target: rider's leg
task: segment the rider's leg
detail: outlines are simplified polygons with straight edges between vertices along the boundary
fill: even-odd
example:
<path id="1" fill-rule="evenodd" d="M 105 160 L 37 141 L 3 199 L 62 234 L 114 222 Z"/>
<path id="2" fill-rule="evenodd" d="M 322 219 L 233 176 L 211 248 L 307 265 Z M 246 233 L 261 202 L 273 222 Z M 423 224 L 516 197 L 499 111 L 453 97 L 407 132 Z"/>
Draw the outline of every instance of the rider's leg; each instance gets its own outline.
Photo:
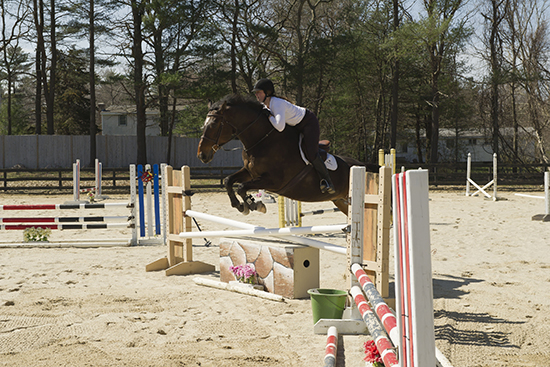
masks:
<path id="1" fill-rule="evenodd" d="M 316 171 L 319 176 L 320 180 L 320 189 L 322 193 L 334 194 L 335 190 L 333 185 L 328 171 L 321 157 L 318 154 L 315 159 L 311 162 Z"/>
<path id="2" fill-rule="evenodd" d="M 319 123 L 315 115 L 309 111 L 308 111 L 302 121 L 298 126 L 301 130 L 304 136 L 305 153 L 306 157 L 318 173 L 320 180 L 320 189 L 322 193 L 334 194 L 335 190 L 327 169 L 319 154 L 319 138 L 320 134 Z"/>

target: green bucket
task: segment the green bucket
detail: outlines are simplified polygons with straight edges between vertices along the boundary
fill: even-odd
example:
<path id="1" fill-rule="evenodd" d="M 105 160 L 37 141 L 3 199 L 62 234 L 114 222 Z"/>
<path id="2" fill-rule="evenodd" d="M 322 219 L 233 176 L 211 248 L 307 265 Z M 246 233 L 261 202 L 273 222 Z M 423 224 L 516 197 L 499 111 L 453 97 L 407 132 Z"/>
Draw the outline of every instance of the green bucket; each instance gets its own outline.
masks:
<path id="1" fill-rule="evenodd" d="M 314 325 L 321 319 L 341 319 L 344 311 L 347 297 L 347 293 L 346 291 L 331 289 L 309 289 L 307 294 L 310 294 Z"/>

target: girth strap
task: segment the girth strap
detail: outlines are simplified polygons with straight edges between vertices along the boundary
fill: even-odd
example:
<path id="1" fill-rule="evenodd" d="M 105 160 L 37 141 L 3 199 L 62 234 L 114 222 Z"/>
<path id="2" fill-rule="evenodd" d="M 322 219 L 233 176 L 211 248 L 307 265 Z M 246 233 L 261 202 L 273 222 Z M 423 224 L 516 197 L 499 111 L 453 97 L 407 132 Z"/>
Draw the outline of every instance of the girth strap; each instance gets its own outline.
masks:
<path id="1" fill-rule="evenodd" d="M 308 174 L 314 169 L 311 165 L 307 165 L 302 169 L 303 170 L 299 173 L 293 178 L 281 189 L 275 192 L 278 194 L 284 196 L 288 192 L 295 186 Z"/>

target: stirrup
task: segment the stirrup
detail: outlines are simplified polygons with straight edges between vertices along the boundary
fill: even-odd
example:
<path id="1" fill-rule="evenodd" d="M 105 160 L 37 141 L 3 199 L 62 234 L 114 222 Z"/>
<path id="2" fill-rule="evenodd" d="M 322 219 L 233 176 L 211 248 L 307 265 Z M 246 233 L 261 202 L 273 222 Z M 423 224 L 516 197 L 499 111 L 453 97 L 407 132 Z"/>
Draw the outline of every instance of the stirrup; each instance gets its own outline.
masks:
<path id="1" fill-rule="evenodd" d="M 320 189 L 323 194 L 327 193 L 329 194 L 333 194 L 336 192 L 334 188 L 327 180 L 323 179 L 321 179 L 320 182 Z"/>

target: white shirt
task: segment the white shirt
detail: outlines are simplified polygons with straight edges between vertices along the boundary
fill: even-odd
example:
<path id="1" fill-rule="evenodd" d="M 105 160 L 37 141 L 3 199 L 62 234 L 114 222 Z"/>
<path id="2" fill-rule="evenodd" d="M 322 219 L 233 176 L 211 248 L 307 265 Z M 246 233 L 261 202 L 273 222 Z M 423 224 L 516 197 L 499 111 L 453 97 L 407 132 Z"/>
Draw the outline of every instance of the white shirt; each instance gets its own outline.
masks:
<path id="1" fill-rule="evenodd" d="M 280 132 L 284 130 L 286 124 L 294 126 L 300 123 L 304 117 L 306 113 L 306 109 L 302 107 L 293 104 L 289 102 L 284 99 L 276 97 L 271 97 L 269 104 L 269 108 L 273 115 L 268 118 L 274 127 L 276 129 Z"/>

